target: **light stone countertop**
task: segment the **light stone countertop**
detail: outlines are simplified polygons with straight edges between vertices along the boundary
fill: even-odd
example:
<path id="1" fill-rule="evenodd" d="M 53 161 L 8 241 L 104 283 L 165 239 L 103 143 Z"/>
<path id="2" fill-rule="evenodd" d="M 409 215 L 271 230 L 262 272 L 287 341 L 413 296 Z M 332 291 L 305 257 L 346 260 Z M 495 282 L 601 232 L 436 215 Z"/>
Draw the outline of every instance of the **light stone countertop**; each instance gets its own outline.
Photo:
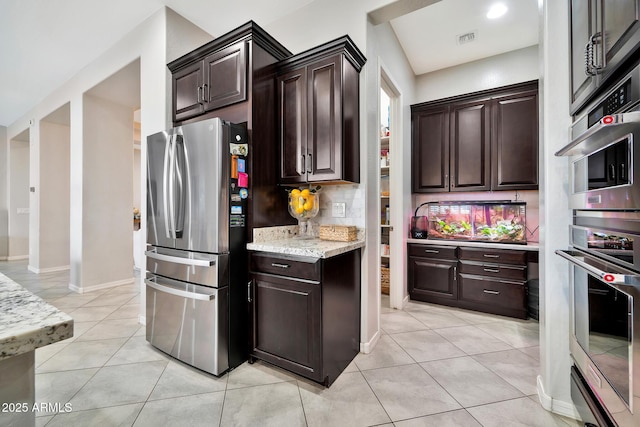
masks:
<path id="1" fill-rule="evenodd" d="M 0 360 L 19 355 L 56 342 L 69 338 L 73 336 L 73 321 L 71 317 L 27 290 L 4 275 L 0 274 Z"/>
<path id="2" fill-rule="evenodd" d="M 282 254 L 295 255 L 319 258 L 328 258 L 360 248 L 365 246 L 365 240 L 357 240 L 349 242 L 328 241 L 317 238 L 306 240 L 292 238 L 249 243 L 248 242 L 247 249 L 253 251 L 258 251 Z"/>
<path id="3" fill-rule="evenodd" d="M 539 242 L 530 242 L 526 244 L 519 244 L 497 243 L 472 241 L 456 240 L 421 239 L 408 238 L 407 243 L 448 246 L 457 246 L 472 247 L 496 249 L 510 249 L 530 251 L 539 251 Z"/>

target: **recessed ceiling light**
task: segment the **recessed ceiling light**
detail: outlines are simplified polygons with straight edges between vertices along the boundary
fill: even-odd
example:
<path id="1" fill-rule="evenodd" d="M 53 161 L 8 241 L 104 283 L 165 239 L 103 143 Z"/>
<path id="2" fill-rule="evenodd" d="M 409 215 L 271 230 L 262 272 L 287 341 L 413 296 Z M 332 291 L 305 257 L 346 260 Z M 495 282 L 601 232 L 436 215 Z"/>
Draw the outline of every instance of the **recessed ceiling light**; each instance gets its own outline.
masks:
<path id="1" fill-rule="evenodd" d="M 491 6 L 491 7 L 486 16 L 487 16 L 488 19 L 494 19 L 498 18 L 502 16 L 506 13 L 508 9 L 504 4 L 500 3 L 496 3 Z"/>

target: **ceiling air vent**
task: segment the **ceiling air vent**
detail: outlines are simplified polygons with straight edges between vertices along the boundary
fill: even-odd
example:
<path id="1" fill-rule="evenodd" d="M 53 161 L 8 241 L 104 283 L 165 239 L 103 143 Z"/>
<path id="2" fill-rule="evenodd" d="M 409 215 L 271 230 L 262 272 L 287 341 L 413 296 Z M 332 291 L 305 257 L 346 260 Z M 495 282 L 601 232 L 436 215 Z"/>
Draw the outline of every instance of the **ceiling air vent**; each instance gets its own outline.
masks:
<path id="1" fill-rule="evenodd" d="M 457 44 L 460 45 L 467 44 L 476 41 L 478 37 L 478 30 L 473 30 L 466 33 L 460 34 L 456 36 Z"/>

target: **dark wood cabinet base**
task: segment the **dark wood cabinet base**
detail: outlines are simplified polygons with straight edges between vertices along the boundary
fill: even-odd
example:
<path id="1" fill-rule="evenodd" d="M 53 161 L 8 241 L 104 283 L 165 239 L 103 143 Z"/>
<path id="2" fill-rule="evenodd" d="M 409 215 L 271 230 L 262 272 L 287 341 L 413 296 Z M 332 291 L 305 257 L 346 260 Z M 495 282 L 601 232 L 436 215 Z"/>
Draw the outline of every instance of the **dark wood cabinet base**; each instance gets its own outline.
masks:
<path id="1" fill-rule="evenodd" d="M 527 255 L 526 251 L 442 246 L 430 245 L 409 244 L 408 273 L 408 292 L 412 300 L 438 304 L 512 317 L 527 319 Z"/>
<path id="2" fill-rule="evenodd" d="M 257 252 L 251 253 L 251 302 L 253 319 L 250 363 L 257 359 L 267 362 L 327 386 L 331 385 L 360 351 L 360 248 L 331 258 L 321 259 Z"/>

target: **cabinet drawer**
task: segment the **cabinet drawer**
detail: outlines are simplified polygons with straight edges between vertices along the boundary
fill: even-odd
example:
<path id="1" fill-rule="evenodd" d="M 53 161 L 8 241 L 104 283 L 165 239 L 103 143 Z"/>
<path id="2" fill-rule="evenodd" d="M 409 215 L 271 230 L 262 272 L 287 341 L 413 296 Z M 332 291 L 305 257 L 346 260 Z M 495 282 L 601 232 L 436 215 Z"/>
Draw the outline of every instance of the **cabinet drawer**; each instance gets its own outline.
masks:
<path id="1" fill-rule="evenodd" d="M 320 281 L 321 277 L 321 260 L 317 258 L 307 257 L 277 255 L 266 253 L 255 252 L 251 254 L 251 271 L 278 275 L 315 281 Z"/>
<path id="2" fill-rule="evenodd" d="M 526 280 L 527 276 L 526 271 L 526 267 L 522 265 L 503 265 L 488 263 L 484 263 L 465 261 L 460 261 L 460 272 L 462 273 L 506 279 Z"/>
<path id="3" fill-rule="evenodd" d="M 517 250 L 512 250 L 494 249 L 459 247 L 459 258 L 463 260 L 480 261 L 498 264 L 507 264 L 526 265 L 527 257 L 527 251 Z"/>
<path id="4" fill-rule="evenodd" d="M 409 256 L 422 257 L 456 260 L 456 247 L 444 246 L 429 245 L 409 244 L 408 253 L 409 251 Z"/>
<path id="5" fill-rule="evenodd" d="M 464 274 L 459 274 L 459 298 L 465 301 L 479 303 L 485 305 L 517 310 L 526 307 L 526 291 L 525 282 L 521 281 L 510 281 L 486 278 Z"/>

